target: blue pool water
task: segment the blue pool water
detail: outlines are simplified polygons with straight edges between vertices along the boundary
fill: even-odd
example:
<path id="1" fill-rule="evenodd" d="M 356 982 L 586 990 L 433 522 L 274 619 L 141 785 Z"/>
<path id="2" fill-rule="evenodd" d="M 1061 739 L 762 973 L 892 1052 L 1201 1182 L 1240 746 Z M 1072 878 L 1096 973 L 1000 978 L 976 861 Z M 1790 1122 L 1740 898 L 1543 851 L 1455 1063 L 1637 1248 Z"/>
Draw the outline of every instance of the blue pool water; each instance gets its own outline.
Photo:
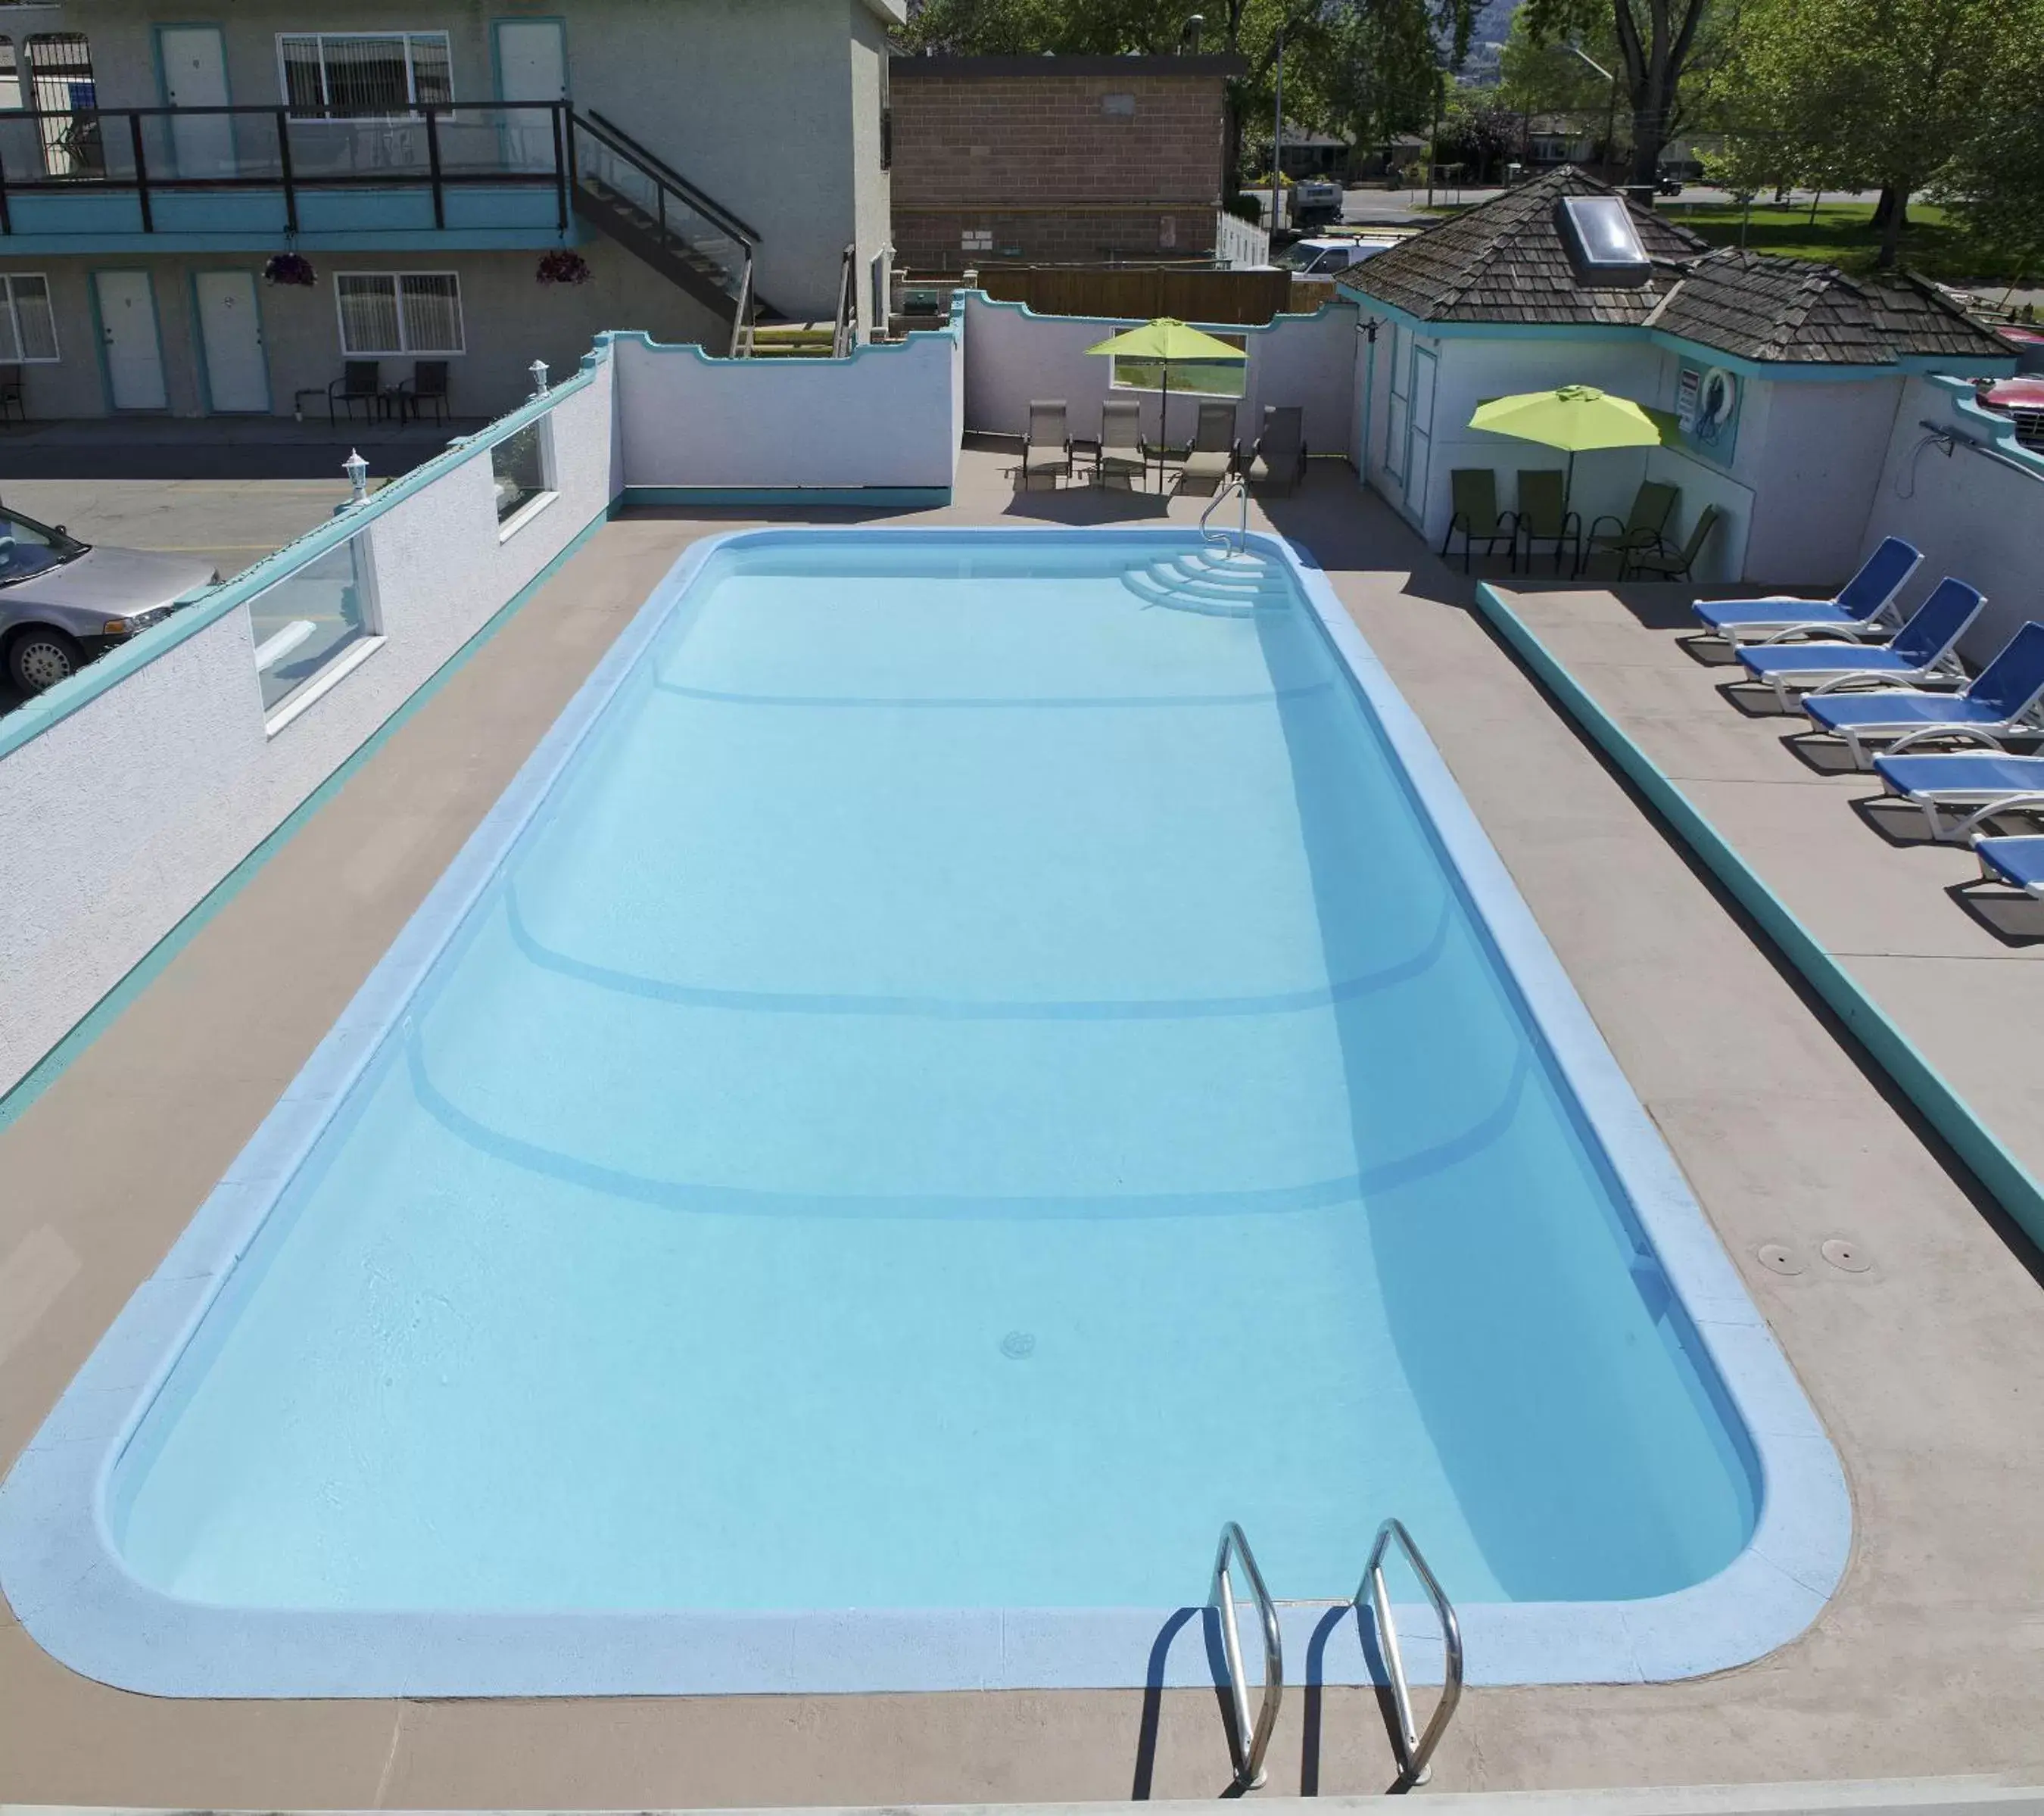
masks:
<path id="1" fill-rule="evenodd" d="M 1101 536 L 945 543 L 823 534 L 726 546 L 650 642 L 290 1184 L 115 1465 L 106 1518 L 127 1571 L 166 1595 L 234 1608 L 394 1611 L 1166 1607 L 1200 1599 L 1220 1522 L 1241 1520 L 1279 1598 L 1346 1597 L 1377 1520 L 1402 1517 L 1459 1602 L 1613 1600 L 1675 1591 L 1726 1566 L 1754 1530 L 1754 1465 L 1701 1350 L 1362 696 L 1282 563 Z"/>

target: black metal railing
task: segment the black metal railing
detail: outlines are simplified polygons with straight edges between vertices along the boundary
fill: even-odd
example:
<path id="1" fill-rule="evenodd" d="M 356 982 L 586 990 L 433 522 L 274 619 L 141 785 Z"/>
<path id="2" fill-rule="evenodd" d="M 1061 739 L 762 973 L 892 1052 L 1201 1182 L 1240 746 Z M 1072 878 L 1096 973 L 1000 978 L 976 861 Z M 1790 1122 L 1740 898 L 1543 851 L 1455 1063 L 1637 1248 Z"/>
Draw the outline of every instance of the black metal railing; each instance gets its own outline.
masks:
<path id="1" fill-rule="evenodd" d="M 288 231 L 298 231 L 298 198 L 302 191 L 401 187 L 429 188 L 436 227 L 445 227 L 448 190 L 476 186 L 550 188 L 555 194 L 558 229 L 567 229 L 570 210 L 569 106 L 567 102 L 421 106 L 405 113 L 377 117 L 309 113 L 281 106 L 0 112 L 0 236 L 14 232 L 10 199 L 34 195 L 118 193 L 135 194 L 143 232 L 155 231 L 153 197 L 167 193 L 281 190 Z"/>

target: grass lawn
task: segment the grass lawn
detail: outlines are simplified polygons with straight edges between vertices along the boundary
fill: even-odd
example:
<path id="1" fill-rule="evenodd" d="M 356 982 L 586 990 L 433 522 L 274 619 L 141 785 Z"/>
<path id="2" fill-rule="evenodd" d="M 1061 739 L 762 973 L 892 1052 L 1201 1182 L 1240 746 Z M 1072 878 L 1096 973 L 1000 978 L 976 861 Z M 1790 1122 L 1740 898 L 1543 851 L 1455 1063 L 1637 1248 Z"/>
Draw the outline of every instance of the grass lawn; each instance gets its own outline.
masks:
<path id="1" fill-rule="evenodd" d="M 1745 245 L 1752 251 L 1829 263 L 1852 273 L 1873 270 L 1879 239 L 1872 225 L 1872 205 L 1865 203 L 1819 204 L 1813 222 L 1808 203 L 1778 209 L 1757 198 L 1748 217 L 1737 205 L 1685 205 L 1670 200 L 1659 205 L 1668 217 L 1687 225 L 1717 245 L 1739 245 L 1742 221 L 1746 221 Z M 2019 275 L 2004 260 L 1978 252 L 1945 210 L 1919 201 L 1911 204 L 1901 248 L 1902 263 L 1923 275 L 1958 285 L 2012 282 Z"/>

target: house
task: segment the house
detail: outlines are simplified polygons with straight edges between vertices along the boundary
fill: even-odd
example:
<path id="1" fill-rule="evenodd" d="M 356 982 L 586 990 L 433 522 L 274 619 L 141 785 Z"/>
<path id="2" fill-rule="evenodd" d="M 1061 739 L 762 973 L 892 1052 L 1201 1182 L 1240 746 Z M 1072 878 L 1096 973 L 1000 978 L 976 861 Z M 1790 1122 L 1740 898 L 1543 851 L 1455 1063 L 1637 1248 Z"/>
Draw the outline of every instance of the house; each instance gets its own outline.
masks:
<path id="1" fill-rule="evenodd" d="M 1282 172 L 1295 178 L 1328 176 L 1343 179 L 1349 174 L 1354 148 L 1347 138 L 1316 131 L 1289 121 L 1285 125 L 1282 138 Z M 1265 141 L 1262 152 L 1267 159 L 1268 144 Z"/>
<path id="2" fill-rule="evenodd" d="M 1046 263 L 1211 258 L 1221 195 L 1225 83 L 1243 67 L 1239 57 L 1193 56 L 898 57 L 889 64 L 894 244 L 897 263 L 917 272 L 953 273 L 993 260 Z"/>
<path id="3" fill-rule="evenodd" d="M 1536 171 L 1545 171 L 1562 163 L 1587 163 L 1596 154 L 1597 136 L 1604 124 L 1601 119 L 1593 121 L 1586 117 L 1556 113 L 1529 115 L 1524 127 L 1524 158 L 1528 167 Z"/>
<path id="4" fill-rule="evenodd" d="M 141 0 L 67 0 L 0 10 L 0 363 L 22 365 L 29 414 L 48 418 L 131 412 L 191 416 L 321 412 L 345 360 L 377 360 L 378 390 L 444 360 L 455 415 L 494 415 L 526 394 L 532 360 L 571 369 L 594 333 L 623 321 L 725 353 L 742 294 L 774 318 L 832 318 L 847 287 L 859 334 L 884 317 L 889 200 L 882 111 L 886 30 L 904 17 L 901 0 L 498 0 L 494 6 L 243 0 L 213 13 Z"/>
<path id="5" fill-rule="evenodd" d="M 1929 285 L 1909 278 L 1858 279 L 1821 264 L 1712 248 L 1700 238 L 1575 169 L 1564 166 L 1418 235 L 1343 275 L 1341 292 L 1361 308 L 1354 443 L 1364 478 L 1438 547 L 1448 528 L 1453 469 L 1498 470 L 1501 504 L 1510 509 L 1515 469 L 1562 466 L 1563 455 L 1466 426 L 1482 400 L 1572 383 L 1589 384 L 1671 414 L 1677 422 L 1662 447 L 1585 454 L 1574 461 L 1573 503 L 1583 520 L 1625 510 L 1642 477 L 1665 480 L 1681 488 L 1680 536 L 1706 504 L 1723 515 L 1697 578 L 1781 585 L 1828 582 L 1855 566 L 1878 497 L 1880 473 L 1908 381 L 1915 375 L 1999 376 L 2014 370 L 2009 348 Z M 1637 242 L 1623 267 L 1590 268 L 1563 221 L 1563 202 L 1594 198 Z"/>

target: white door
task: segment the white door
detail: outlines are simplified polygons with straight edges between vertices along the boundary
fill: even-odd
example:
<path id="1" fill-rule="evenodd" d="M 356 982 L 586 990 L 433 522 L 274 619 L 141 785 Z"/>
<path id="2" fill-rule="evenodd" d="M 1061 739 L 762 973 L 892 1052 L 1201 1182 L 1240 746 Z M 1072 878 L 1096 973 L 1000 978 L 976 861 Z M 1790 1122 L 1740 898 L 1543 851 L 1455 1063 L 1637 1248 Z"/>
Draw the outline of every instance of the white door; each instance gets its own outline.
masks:
<path id="1" fill-rule="evenodd" d="M 162 27 L 159 35 L 165 89 L 170 106 L 177 109 L 225 108 L 229 102 L 221 32 L 212 26 Z M 189 177 L 228 176 L 236 174 L 232 119 L 225 114 L 189 119 L 173 118 L 171 126 L 172 149 L 177 175 Z"/>
<path id="2" fill-rule="evenodd" d="M 215 413 L 267 413 L 270 397 L 253 275 L 243 271 L 200 273 L 194 279 L 210 408 Z"/>
<path id="3" fill-rule="evenodd" d="M 146 272 L 127 271 L 96 272 L 94 279 L 106 368 L 114 409 L 122 410 L 163 409 L 167 402 L 150 279 Z"/>
<path id="4" fill-rule="evenodd" d="M 551 170 L 554 159 L 553 123 L 546 113 L 520 109 L 509 103 L 553 103 L 567 99 L 567 74 L 563 25 L 559 21 L 544 20 L 499 20 L 495 24 L 500 98 L 506 104 L 505 140 L 516 167 L 532 170 Z"/>

